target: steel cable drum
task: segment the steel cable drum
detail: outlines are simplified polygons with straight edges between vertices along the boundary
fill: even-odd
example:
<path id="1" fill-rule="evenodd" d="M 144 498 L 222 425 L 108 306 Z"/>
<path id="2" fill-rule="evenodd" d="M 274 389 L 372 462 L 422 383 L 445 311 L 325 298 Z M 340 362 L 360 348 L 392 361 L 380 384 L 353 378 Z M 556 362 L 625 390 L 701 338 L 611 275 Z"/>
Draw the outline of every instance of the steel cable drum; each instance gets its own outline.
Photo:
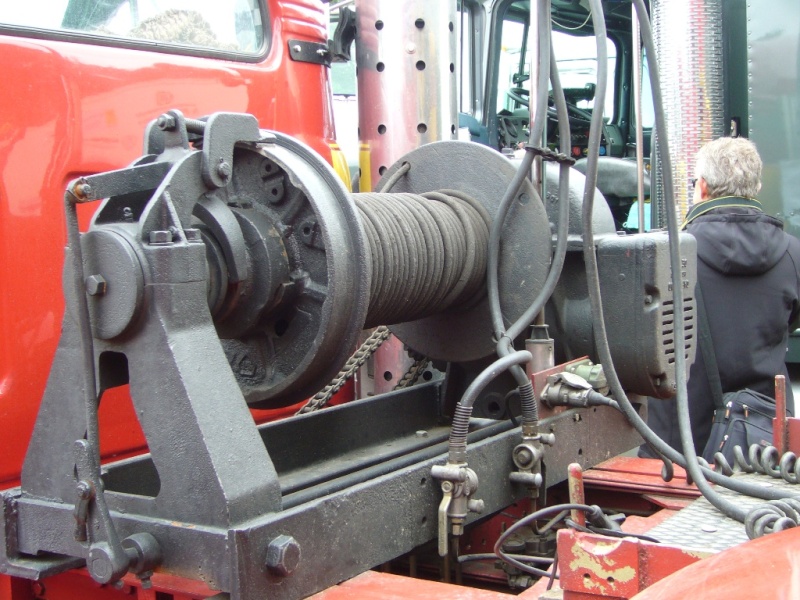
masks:
<path id="1" fill-rule="evenodd" d="M 442 141 L 425 145 L 408 153 L 384 173 L 377 190 L 407 162 L 410 170 L 387 192 L 420 194 L 440 190 L 455 190 L 479 201 L 494 219 L 500 202 L 516 172 L 516 167 L 498 152 L 477 144 L 454 141 Z M 544 206 L 529 181 L 525 180 L 505 220 L 505 230 L 501 243 L 499 283 L 501 305 L 506 322 L 511 323 L 524 313 L 543 286 L 551 260 L 551 241 L 550 226 Z M 494 353 L 495 349 L 488 299 L 484 289 L 480 301 L 453 307 L 435 315 L 392 326 L 391 331 L 412 349 L 434 360 L 465 362 L 481 359 Z"/>
<path id="2" fill-rule="evenodd" d="M 420 195 L 404 193 L 361 193 L 354 196 L 367 236 L 372 269 L 369 307 L 365 328 L 415 320 L 442 312 L 451 307 L 468 305 L 479 300 L 485 287 L 489 232 L 491 217 L 481 203 L 456 190 L 444 190 Z"/>

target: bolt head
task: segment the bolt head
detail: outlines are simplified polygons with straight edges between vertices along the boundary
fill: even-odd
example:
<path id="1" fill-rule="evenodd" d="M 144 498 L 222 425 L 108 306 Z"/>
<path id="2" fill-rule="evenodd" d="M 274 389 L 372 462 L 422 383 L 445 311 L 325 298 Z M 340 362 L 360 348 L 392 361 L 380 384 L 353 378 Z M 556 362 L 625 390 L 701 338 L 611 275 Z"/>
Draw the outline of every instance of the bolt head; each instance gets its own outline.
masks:
<path id="1" fill-rule="evenodd" d="M 164 114 L 159 117 L 156 122 L 156 126 L 160 129 L 165 131 L 174 129 L 176 126 L 176 120 L 174 116 L 168 114 Z"/>
<path id="2" fill-rule="evenodd" d="M 87 198 L 91 195 L 92 191 L 91 186 L 87 183 L 83 183 L 76 186 L 76 188 L 79 197 L 83 198 Z"/>
<path id="3" fill-rule="evenodd" d="M 298 567 L 301 557 L 301 551 L 300 546 L 293 537 L 286 535 L 279 535 L 269 543 L 267 550 L 266 563 L 266 567 L 272 574 L 283 577 L 290 575 Z"/>
<path id="4" fill-rule="evenodd" d="M 188 228 L 184 230 L 184 233 L 188 242 L 202 242 L 202 238 L 201 234 L 200 229 Z"/>
<path id="5" fill-rule="evenodd" d="M 221 159 L 217 167 L 217 173 L 221 179 L 226 180 L 231 176 L 231 168 L 230 164 L 225 161 Z"/>
<path id="6" fill-rule="evenodd" d="M 142 576 L 140 579 L 141 583 L 141 586 L 143 590 L 148 590 L 152 588 L 153 586 L 151 578 L 152 572 L 149 572 L 149 575 Z"/>
<path id="7" fill-rule="evenodd" d="M 150 244 L 168 244 L 172 243 L 173 239 L 173 235 L 171 231 L 165 230 L 154 230 L 149 233 L 149 240 Z"/>
<path id="8" fill-rule="evenodd" d="M 527 448 L 523 447 L 516 452 L 516 459 L 521 463 L 526 464 L 530 463 L 533 459 L 533 455 L 531 451 Z"/>
<path id="9" fill-rule="evenodd" d="M 107 290 L 107 283 L 102 275 L 96 274 L 97 275 L 92 275 L 86 278 L 85 283 L 86 292 L 91 296 L 101 296 L 105 294 Z"/>

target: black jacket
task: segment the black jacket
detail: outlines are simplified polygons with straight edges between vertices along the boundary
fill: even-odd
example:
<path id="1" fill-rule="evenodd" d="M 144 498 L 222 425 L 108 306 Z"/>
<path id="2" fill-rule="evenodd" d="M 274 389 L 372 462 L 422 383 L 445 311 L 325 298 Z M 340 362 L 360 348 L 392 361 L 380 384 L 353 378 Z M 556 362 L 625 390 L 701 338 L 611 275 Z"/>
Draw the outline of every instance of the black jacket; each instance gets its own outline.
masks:
<path id="1" fill-rule="evenodd" d="M 787 407 L 793 408 L 792 392 L 785 364 L 785 357 L 790 329 L 800 314 L 800 241 L 784 232 L 782 222 L 756 208 L 734 206 L 739 198 L 713 201 L 718 206 L 691 219 L 686 229 L 697 239 L 698 282 L 701 287 L 710 331 L 724 393 L 747 387 L 774 398 L 774 378 L 778 373 L 786 376 Z M 689 372 L 688 393 L 693 434 L 697 453 L 701 454 L 709 435 L 713 418 L 714 404 L 702 354 L 699 350 Z M 648 422 L 669 444 L 680 451 L 681 447 L 674 400 L 662 402 L 650 400 Z"/>

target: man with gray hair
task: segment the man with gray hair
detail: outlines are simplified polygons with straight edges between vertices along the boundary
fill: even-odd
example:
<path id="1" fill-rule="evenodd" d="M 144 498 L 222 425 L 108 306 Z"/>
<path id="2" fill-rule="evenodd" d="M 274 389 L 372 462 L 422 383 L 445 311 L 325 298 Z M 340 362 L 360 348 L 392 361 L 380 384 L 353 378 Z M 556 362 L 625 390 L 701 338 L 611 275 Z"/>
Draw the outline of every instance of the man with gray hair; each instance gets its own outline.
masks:
<path id="1" fill-rule="evenodd" d="M 787 376 L 787 406 L 792 410 L 793 402 L 785 362 L 788 336 L 800 314 L 800 241 L 784 232 L 782 221 L 764 213 L 756 197 L 761 189 L 762 162 L 754 143 L 744 138 L 719 138 L 705 145 L 696 156 L 693 205 L 682 227 L 697 239 L 698 281 L 723 394 L 747 388 L 774 398 L 774 378 L 779 373 Z M 696 451 L 701 456 L 709 437 L 715 409 L 714 394 L 703 351 L 699 348 L 689 373 L 688 392 L 691 424 Z M 681 452 L 675 400 L 653 401 L 649 403 L 649 425 L 670 445 Z"/>

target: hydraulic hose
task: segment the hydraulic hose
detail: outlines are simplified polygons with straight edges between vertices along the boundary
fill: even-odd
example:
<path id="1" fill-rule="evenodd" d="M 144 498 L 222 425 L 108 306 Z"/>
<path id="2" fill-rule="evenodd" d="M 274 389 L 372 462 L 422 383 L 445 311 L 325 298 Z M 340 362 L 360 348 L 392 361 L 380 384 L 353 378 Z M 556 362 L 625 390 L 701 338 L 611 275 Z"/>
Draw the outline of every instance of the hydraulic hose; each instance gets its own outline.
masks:
<path id="1" fill-rule="evenodd" d="M 604 370 L 616 397 L 621 400 L 624 393 L 616 375 L 608 343 L 599 287 L 599 279 L 591 221 L 594 191 L 597 174 L 597 157 L 599 153 L 600 131 L 607 79 L 607 55 L 605 22 L 600 0 L 589 0 L 597 45 L 598 81 L 590 131 L 588 148 L 590 159 L 587 166 L 583 207 L 584 243 L 584 259 L 586 264 L 587 282 L 595 330 L 595 340 Z M 668 206 L 667 212 L 673 287 L 673 302 L 676 315 L 684 315 L 682 290 L 680 283 L 680 257 L 677 230 L 677 221 L 672 204 L 672 181 L 668 163 L 664 170 L 664 188 Z M 690 431 L 686 382 L 685 341 L 684 336 L 676 335 L 675 346 L 678 412 L 684 456 L 694 456 L 694 448 Z M 703 495 L 716 507 L 728 516 L 743 521 L 746 513 L 714 492 L 702 474 L 696 460 L 686 460 L 686 468 Z M 656 111 L 656 126 L 659 132 L 658 143 L 666 143 L 663 116 Z M 627 397 L 620 404 L 629 404 Z M 643 38 L 647 37 L 642 26 Z M 664 160 L 670 160 L 667 153 Z M 637 13 L 641 9 L 637 3 Z"/>
<path id="2" fill-rule="evenodd" d="M 602 519 L 604 515 L 599 506 L 572 503 L 551 506 L 538 510 L 520 519 L 513 524 L 500 535 L 493 548 L 495 555 L 503 561 L 523 571 L 542 577 L 550 577 L 549 573 L 543 573 L 538 569 L 534 571 L 528 566 L 514 559 L 503 551 L 502 547 L 506 540 L 522 528 L 534 524 L 537 520 L 549 517 L 553 515 L 558 515 L 557 520 L 565 518 L 571 510 L 579 510 L 585 512 L 592 519 Z"/>
<path id="3" fill-rule="evenodd" d="M 556 246 L 551 266 L 542 289 L 528 309 L 507 329 L 506 336 L 511 339 L 516 339 L 541 311 L 544 305 L 552 294 L 560 278 L 565 260 L 567 249 L 569 226 L 569 177 L 570 165 L 565 161 L 561 161 L 559 172 L 559 187 L 558 192 L 559 202 L 558 229 L 556 235 Z M 556 65 L 556 59 L 551 45 L 550 60 L 550 75 L 557 112 L 559 132 L 560 153 L 565 156 L 570 153 L 570 130 L 567 107 L 558 71 Z"/>
<path id="4" fill-rule="evenodd" d="M 490 307 L 499 356 L 505 356 L 513 351 L 513 340 L 520 335 L 539 313 L 552 294 L 560 277 L 565 260 L 569 227 L 569 165 L 562 161 L 559 176 L 559 216 L 556 246 L 552 263 L 543 287 L 531 306 L 506 330 L 500 304 L 498 280 L 500 245 L 503 224 L 512 203 L 532 167 L 535 157 L 530 144 L 519 168 L 500 204 L 490 235 L 487 274 L 487 284 Z M 539 32 L 540 52 L 542 56 L 550 55 L 549 69 L 540 69 L 537 102 L 538 107 L 530 140 L 542 139 L 547 113 L 547 77 L 552 81 L 559 126 L 560 150 L 563 155 L 568 155 L 570 135 L 567 107 L 553 53 L 549 25 L 549 2 L 540 4 Z M 533 389 L 527 374 L 519 367 L 513 367 L 512 373 L 520 389 L 523 425 L 538 423 L 538 404 L 533 397 Z"/>
<path id="5" fill-rule="evenodd" d="M 687 469 L 695 481 L 702 480 L 701 492 L 709 492 L 717 496 L 705 483 L 705 478 L 739 493 L 770 500 L 784 498 L 785 494 L 775 488 L 766 488 L 731 479 L 699 465 L 696 460 L 689 461 L 658 437 L 641 418 L 624 392 L 614 369 L 608 344 L 600 297 L 596 258 L 594 252 L 590 218 L 593 194 L 586 194 L 584 198 L 584 254 L 587 270 L 587 280 L 595 330 L 595 341 L 610 387 L 623 412 L 639 434 L 662 455 Z M 671 173 L 665 130 L 658 66 L 653 58 L 649 69 L 661 155 L 665 161 L 664 176 L 664 188 L 667 201 L 673 206 Z M 675 308 L 676 314 L 682 314 L 683 304 L 680 281 L 679 246 L 677 232 L 677 221 L 674 208 L 669 208 L 668 223 Z M 685 352 L 685 341 L 678 335 L 676 341 L 676 374 L 679 406 L 684 417 L 682 424 L 685 429 L 688 425 Z M 649 20 L 643 0 L 635 0 L 643 41 L 648 57 L 656 56 Z M 596 36 L 605 56 L 605 25 L 602 16 L 602 7 L 598 0 L 591 0 Z M 599 133 L 593 120 L 590 136 L 590 156 L 597 151 L 599 144 Z M 606 65 L 598 53 L 598 97 L 600 92 L 600 76 L 602 71 L 604 83 Z M 743 516 L 735 506 L 723 505 L 725 515 L 733 512 L 734 518 Z M 695 455 L 690 432 L 683 449 L 691 456 Z M 601 90 L 605 94 L 605 84 Z M 587 168 L 587 188 L 589 175 Z"/>
<path id="6" fill-rule="evenodd" d="M 455 409 L 453 417 L 449 442 L 449 454 L 448 463 L 459 464 L 466 461 L 466 449 L 469 424 L 474 404 L 485 387 L 499 375 L 512 367 L 529 362 L 533 358 L 529 351 L 516 351 L 498 359 L 480 373 L 468 387 Z"/>
<path id="7" fill-rule="evenodd" d="M 535 157 L 528 149 L 500 204 L 491 229 L 489 245 L 490 250 L 487 268 L 487 283 L 490 307 L 495 335 L 498 342 L 503 338 L 506 332 L 500 305 L 498 279 L 500 244 L 505 220 L 523 182 L 529 176 Z M 548 60 L 538 72 L 536 110 L 530 136 L 530 143 L 536 144 L 542 137 L 546 120 L 550 60 Z M 539 27 L 538 36 L 540 57 L 546 57 L 550 49 L 549 38 L 549 2 L 539 2 L 538 7 L 538 19 Z M 497 351 L 507 353 L 505 345 Z"/>

